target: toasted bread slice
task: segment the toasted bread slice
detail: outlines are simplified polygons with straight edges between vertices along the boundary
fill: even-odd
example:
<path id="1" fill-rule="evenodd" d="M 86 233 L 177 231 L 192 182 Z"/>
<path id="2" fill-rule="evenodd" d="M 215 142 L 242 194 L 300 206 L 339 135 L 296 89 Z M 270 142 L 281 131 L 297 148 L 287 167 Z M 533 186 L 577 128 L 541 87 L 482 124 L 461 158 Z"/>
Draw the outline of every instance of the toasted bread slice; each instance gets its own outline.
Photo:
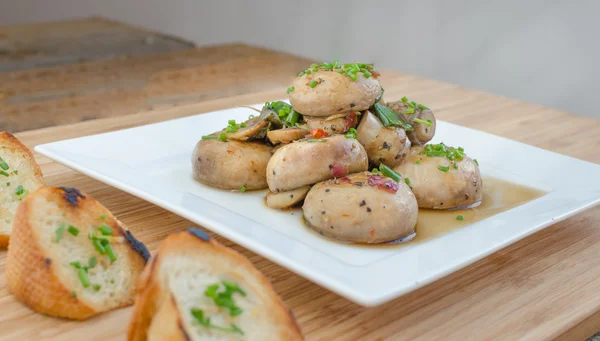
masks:
<path id="1" fill-rule="evenodd" d="M 9 241 L 14 215 L 20 202 L 27 194 L 45 185 L 40 167 L 35 161 L 33 155 L 30 150 L 11 134 L 6 132 L 0 132 L 0 247 L 6 247 Z"/>
<path id="2" fill-rule="evenodd" d="M 7 287 L 14 296 L 35 311 L 49 315 L 81 320 L 102 312 L 132 303 L 138 278 L 150 256 L 145 246 L 134 238 L 129 230 L 122 225 L 111 213 L 97 201 L 73 188 L 58 188 L 44 187 L 28 195 L 20 204 L 15 216 L 6 264 Z"/>
<path id="3" fill-rule="evenodd" d="M 266 277 L 254 267 L 252 263 L 243 256 L 211 239 L 204 231 L 192 227 L 188 231 L 171 234 L 162 244 L 140 278 L 132 319 L 129 328 L 128 341 L 150 341 L 167 340 L 171 341 L 228 340 L 284 340 L 289 341 L 304 340 L 301 331 L 292 314 L 275 292 Z M 220 299 L 221 305 L 217 305 L 211 295 Z M 225 284 L 232 288 L 240 288 L 227 291 Z M 212 294 L 207 294 L 207 288 L 210 292 L 212 286 Z"/>

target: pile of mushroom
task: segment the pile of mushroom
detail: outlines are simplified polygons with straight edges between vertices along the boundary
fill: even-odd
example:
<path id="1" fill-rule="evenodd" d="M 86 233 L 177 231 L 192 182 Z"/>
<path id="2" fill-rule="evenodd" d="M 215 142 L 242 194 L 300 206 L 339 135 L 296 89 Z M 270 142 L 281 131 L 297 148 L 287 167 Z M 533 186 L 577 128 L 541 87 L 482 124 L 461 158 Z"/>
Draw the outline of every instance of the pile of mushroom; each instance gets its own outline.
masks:
<path id="1" fill-rule="evenodd" d="M 299 75 L 288 90 L 290 104 L 283 102 L 266 103 L 259 115 L 239 124 L 231 120 L 225 129 L 204 137 L 198 142 L 192 157 L 194 179 L 211 186 L 242 191 L 268 189 L 265 201 L 270 208 L 285 209 L 301 203 L 306 223 L 322 235 L 345 241 L 359 243 L 379 243 L 401 240 L 414 235 L 419 208 L 436 209 L 449 209 L 474 205 L 482 200 L 482 183 L 477 162 L 467 156 L 462 148 L 455 148 L 440 144 L 427 144 L 435 135 L 436 121 L 433 113 L 429 108 L 403 97 L 400 101 L 385 103 L 382 99 L 383 89 L 371 64 L 341 64 L 337 62 L 313 64 Z"/>

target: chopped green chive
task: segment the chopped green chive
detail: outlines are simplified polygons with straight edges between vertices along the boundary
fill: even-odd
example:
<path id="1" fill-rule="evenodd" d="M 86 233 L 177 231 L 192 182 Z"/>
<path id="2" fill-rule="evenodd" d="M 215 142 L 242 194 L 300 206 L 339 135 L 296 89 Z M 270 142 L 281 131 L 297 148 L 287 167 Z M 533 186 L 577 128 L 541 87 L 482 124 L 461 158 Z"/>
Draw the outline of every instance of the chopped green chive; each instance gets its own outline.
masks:
<path id="1" fill-rule="evenodd" d="M 225 142 L 226 140 L 227 142 L 227 136 L 225 133 L 221 133 L 221 134 L 217 136 L 218 135 L 206 135 L 201 137 L 202 140 L 215 139 L 217 139 Z M 227 128 L 226 129 L 227 131 Z"/>
<path id="2" fill-rule="evenodd" d="M 380 170 L 377 168 L 373 168 L 371 171 L 371 173 L 377 174 L 381 174 Z"/>
<path id="3" fill-rule="evenodd" d="M 316 87 L 318 83 L 314 80 L 312 80 L 309 84 L 311 88 L 315 88 Z"/>
<path id="4" fill-rule="evenodd" d="M 243 296 L 246 296 L 246 292 L 237 285 L 226 281 L 221 281 L 225 289 L 221 292 L 219 292 L 219 284 L 215 284 L 208 286 L 205 292 L 205 296 L 212 298 L 215 304 L 220 307 L 229 309 L 229 316 L 236 316 L 240 315 L 243 311 L 243 309 L 239 308 L 235 303 L 233 296 L 234 293 L 238 293 Z"/>
<path id="5" fill-rule="evenodd" d="M 88 276 L 87 271 L 83 268 L 79 268 L 78 271 L 78 276 L 82 284 L 85 288 L 88 288 L 90 285 L 89 277 Z"/>
<path id="6" fill-rule="evenodd" d="M 386 166 L 386 165 L 382 163 L 379 168 L 382 174 L 390 178 L 391 178 L 397 182 L 400 182 L 402 179 L 402 177 L 397 173 L 390 168 Z"/>
<path id="7" fill-rule="evenodd" d="M 72 297 L 76 298 L 77 297 L 77 293 L 74 291 L 72 291 L 71 294 Z"/>
<path id="8" fill-rule="evenodd" d="M 9 182 L 7 182 L 6 185 L 6 187 L 10 187 L 11 183 Z"/>
<path id="9" fill-rule="evenodd" d="M 418 164 L 416 165 L 420 164 L 420 160 L 416 160 L 415 164 Z"/>
<path id="10" fill-rule="evenodd" d="M 55 239 L 56 243 L 59 243 L 63 236 L 63 235 L 65 228 L 64 224 L 63 224 L 58 228 L 57 228 L 55 232 L 56 232 L 56 237 Z"/>
<path id="11" fill-rule="evenodd" d="M 117 257 L 113 250 L 111 245 L 109 244 L 108 244 L 104 246 L 106 250 L 106 252 L 108 256 L 111 261 L 111 263 L 117 260 Z"/>
<path id="12" fill-rule="evenodd" d="M 405 110 L 405 114 L 414 114 L 415 110 L 414 108 L 410 107 Z"/>
<path id="13" fill-rule="evenodd" d="M 104 224 L 100 226 L 99 225 L 98 229 L 102 234 L 106 236 L 111 235 L 112 235 L 113 231 L 113 229 L 108 226 L 109 225 Z"/>
<path id="14" fill-rule="evenodd" d="M 238 327 L 234 324 L 231 324 L 230 327 L 225 327 L 212 324 L 210 317 L 205 317 L 203 309 L 192 308 L 190 311 L 195 320 L 195 323 L 200 325 L 209 329 L 213 329 L 229 333 L 233 333 L 237 334 L 244 335 L 243 331 Z"/>
<path id="15" fill-rule="evenodd" d="M 8 173 L 4 171 L 0 171 L 0 175 L 2 175 L 6 177 L 9 177 L 9 174 Z"/>
<path id="16" fill-rule="evenodd" d="M 73 261 L 75 262 L 71 262 L 70 265 L 71 265 L 77 269 L 80 269 L 81 267 L 81 265 L 79 261 Z"/>
<path id="17" fill-rule="evenodd" d="M 106 249 L 99 240 L 95 239 L 92 239 L 92 243 L 93 245 L 99 253 L 104 254 L 106 254 Z"/>
<path id="18" fill-rule="evenodd" d="M 95 256 L 92 256 L 89 260 L 88 268 L 93 268 L 97 265 L 96 264 L 97 261 Z"/>
<path id="19" fill-rule="evenodd" d="M 9 168 L 8 164 L 0 157 L 0 168 L 2 168 L 4 170 L 8 170 Z"/>
<path id="20" fill-rule="evenodd" d="M 94 283 L 93 288 L 95 291 L 99 291 L 101 289 L 101 285 L 99 284 L 95 284 Z"/>
<path id="21" fill-rule="evenodd" d="M 71 225 L 69 225 L 67 229 L 68 232 L 74 236 L 78 236 L 78 235 L 80 231 L 75 227 Z"/>
<path id="22" fill-rule="evenodd" d="M 462 215 L 458 215 L 456 218 L 456 220 L 462 221 L 463 219 L 464 221 L 464 217 Z"/>
<path id="23" fill-rule="evenodd" d="M 405 178 L 405 183 L 410 186 L 410 179 L 409 178 Z"/>
<path id="24" fill-rule="evenodd" d="M 18 170 L 15 170 L 12 172 L 16 175 L 18 175 Z"/>
<path id="25" fill-rule="evenodd" d="M 429 108 L 421 104 L 419 104 L 417 105 L 419 109 L 424 110 L 428 110 Z"/>
<path id="26" fill-rule="evenodd" d="M 478 159 L 473 159 L 474 163 L 478 166 L 479 166 L 479 164 L 477 160 Z"/>
<path id="27" fill-rule="evenodd" d="M 110 283 L 113 284 L 115 283 L 114 279 L 111 279 Z"/>
<path id="28" fill-rule="evenodd" d="M 423 120 L 416 118 L 414 118 L 413 121 L 427 126 L 430 127 L 432 125 L 432 121 L 430 120 Z"/>
<path id="29" fill-rule="evenodd" d="M 408 101 L 407 96 L 406 98 L 405 96 L 401 98 L 401 101 L 405 103 L 409 102 Z"/>
<path id="30" fill-rule="evenodd" d="M 438 170 L 442 171 L 443 172 L 448 172 L 450 168 L 449 166 L 440 166 L 442 165 L 438 166 Z"/>
<path id="31" fill-rule="evenodd" d="M 328 140 L 324 139 L 318 139 L 310 138 L 305 141 L 310 142 L 325 142 Z"/>
<path id="32" fill-rule="evenodd" d="M 247 190 L 247 186 L 245 185 L 243 185 L 240 189 L 241 192 L 246 192 Z"/>
<path id="33" fill-rule="evenodd" d="M 100 217 L 100 219 L 105 220 L 107 219 L 107 215 L 106 214 L 102 214 Z"/>
<path id="34" fill-rule="evenodd" d="M 291 91 L 292 93 L 295 89 L 294 86 L 292 86 L 286 89 L 288 90 L 286 91 L 288 95 Z"/>
<path id="35" fill-rule="evenodd" d="M 348 132 L 345 135 L 346 138 L 356 138 L 357 132 L 355 128 L 350 128 Z"/>
<path id="36" fill-rule="evenodd" d="M 409 102 L 408 105 L 410 108 L 415 108 L 415 102 Z"/>
<path id="37" fill-rule="evenodd" d="M 15 194 L 18 195 L 22 195 L 24 193 L 24 189 L 22 185 L 19 185 L 16 190 Z"/>

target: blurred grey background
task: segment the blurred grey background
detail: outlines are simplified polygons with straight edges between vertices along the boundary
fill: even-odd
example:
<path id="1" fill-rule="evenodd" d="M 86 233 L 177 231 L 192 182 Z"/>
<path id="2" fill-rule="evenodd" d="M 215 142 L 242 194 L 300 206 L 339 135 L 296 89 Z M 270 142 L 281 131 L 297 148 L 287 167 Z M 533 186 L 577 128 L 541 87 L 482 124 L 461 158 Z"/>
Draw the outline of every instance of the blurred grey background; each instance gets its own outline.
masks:
<path id="1" fill-rule="evenodd" d="M 463 86 L 592 117 L 600 118 L 600 112 L 594 98 L 600 91 L 600 85 L 596 80 L 600 75 L 599 13 L 600 1 L 451 1 L 435 0 L 413 1 L 261 1 L 145 0 L 17 0 L 0 0 L 0 25 L 36 22 L 97 15 L 126 22 L 183 38 L 204 45 L 232 42 L 245 42 L 320 60 L 364 61 L 376 63 L 380 68 L 387 68 L 453 83 Z"/>

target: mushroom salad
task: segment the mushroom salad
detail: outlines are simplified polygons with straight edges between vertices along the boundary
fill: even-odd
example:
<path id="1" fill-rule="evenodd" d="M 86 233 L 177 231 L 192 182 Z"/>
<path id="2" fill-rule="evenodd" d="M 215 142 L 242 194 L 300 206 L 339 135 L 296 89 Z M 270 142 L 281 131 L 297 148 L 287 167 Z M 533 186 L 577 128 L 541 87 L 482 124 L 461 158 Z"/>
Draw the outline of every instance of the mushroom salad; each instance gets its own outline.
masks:
<path id="1" fill-rule="evenodd" d="M 217 188 L 245 191 L 268 189 L 264 202 L 273 209 L 285 209 L 301 204 L 306 224 L 322 235 L 346 242 L 363 243 L 383 243 L 409 239 L 415 232 L 419 208 L 443 210 L 473 206 L 482 201 L 482 182 L 477 161 L 467 156 L 463 148 L 430 143 L 436 131 L 436 119 L 431 109 L 404 97 L 394 102 L 385 102 L 379 76 L 370 63 L 343 64 L 336 62 L 315 64 L 300 73 L 287 91 L 290 104 L 281 101 L 265 103 L 262 109 L 244 122 L 229 121 L 224 129 L 202 137 L 192 155 L 193 173 L 195 180 Z"/>

